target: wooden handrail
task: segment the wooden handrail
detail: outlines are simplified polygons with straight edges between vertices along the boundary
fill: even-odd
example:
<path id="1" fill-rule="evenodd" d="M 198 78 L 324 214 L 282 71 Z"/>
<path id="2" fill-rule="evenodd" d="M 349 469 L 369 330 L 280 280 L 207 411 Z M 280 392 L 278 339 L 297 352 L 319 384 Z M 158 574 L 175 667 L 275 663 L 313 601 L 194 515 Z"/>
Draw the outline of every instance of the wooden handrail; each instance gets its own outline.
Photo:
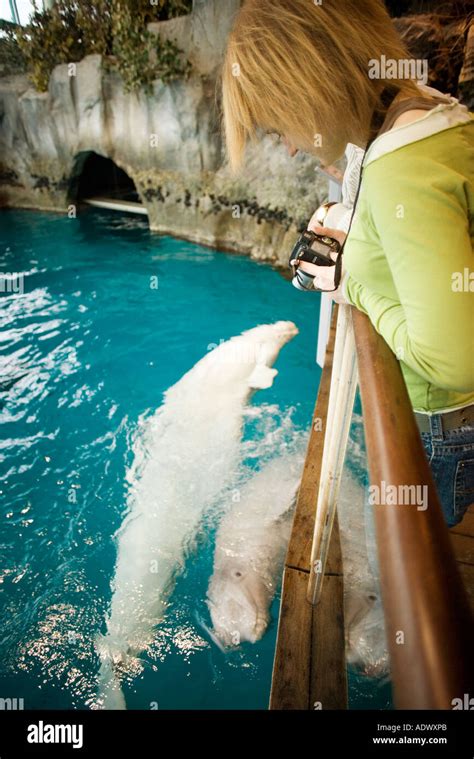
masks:
<path id="1" fill-rule="evenodd" d="M 376 332 L 367 316 L 353 307 L 353 321 L 358 361 L 360 388 L 371 485 L 381 489 L 395 486 L 405 492 L 407 486 L 427 486 L 428 506 L 424 511 L 416 505 L 374 505 L 382 593 L 396 707 L 403 709 L 453 709 L 453 699 L 474 694 L 474 626 L 465 589 L 459 575 L 435 486 L 398 361 L 382 337 Z"/>

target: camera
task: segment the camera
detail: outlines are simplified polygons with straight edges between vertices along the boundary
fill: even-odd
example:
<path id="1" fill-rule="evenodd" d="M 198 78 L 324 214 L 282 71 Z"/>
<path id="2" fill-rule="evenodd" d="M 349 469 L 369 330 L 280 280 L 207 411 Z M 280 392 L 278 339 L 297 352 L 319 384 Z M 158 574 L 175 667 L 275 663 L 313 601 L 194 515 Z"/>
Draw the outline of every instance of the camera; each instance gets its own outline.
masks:
<path id="1" fill-rule="evenodd" d="M 305 271 L 299 267 L 302 262 L 316 266 L 331 266 L 335 267 L 335 285 L 334 289 L 337 289 L 340 272 L 340 256 L 342 249 L 338 241 L 333 238 L 323 235 L 318 234 L 309 230 L 305 230 L 298 239 L 290 255 L 289 264 L 293 271 L 293 278 L 292 283 L 297 289 L 306 290 L 315 290 L 314 283 L 314 276 L 317 272 Z M 336 254 L 335 261 L 331 256 L 331 252 Z"/>

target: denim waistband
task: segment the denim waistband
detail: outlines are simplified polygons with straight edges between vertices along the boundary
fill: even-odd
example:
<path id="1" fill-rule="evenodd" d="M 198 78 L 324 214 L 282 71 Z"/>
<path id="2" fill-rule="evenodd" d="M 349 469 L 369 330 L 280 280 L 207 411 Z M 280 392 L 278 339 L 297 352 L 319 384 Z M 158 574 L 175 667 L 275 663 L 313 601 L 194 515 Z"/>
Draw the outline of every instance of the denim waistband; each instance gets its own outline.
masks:
<path id="1" fill-rule="evenodd" d="M 421 434 L 429 434 L 433 441 L 442 441 L 448 438 L 454 438 L 463 433 L 463 431 L 474 430 L 474 425 L 471 421 L 466 424 L 460 423 L 458 427 L 447 430 L 443 429 L 443 413 L 439 414 L 433 414 L 428 417 L 429 422 L 430 432 L 425 431 Z"/>
<path id="2" fill-rule="evenodd" d="M 474 404 L 451 411 L 435 413 L 430 415 L 415 412 L 415 416 L 419 429 L 422 434 L 429 434 L 435 440 L 444 440 L 446 435 L 460 433 L 462 429 L 474 429 Z"/>

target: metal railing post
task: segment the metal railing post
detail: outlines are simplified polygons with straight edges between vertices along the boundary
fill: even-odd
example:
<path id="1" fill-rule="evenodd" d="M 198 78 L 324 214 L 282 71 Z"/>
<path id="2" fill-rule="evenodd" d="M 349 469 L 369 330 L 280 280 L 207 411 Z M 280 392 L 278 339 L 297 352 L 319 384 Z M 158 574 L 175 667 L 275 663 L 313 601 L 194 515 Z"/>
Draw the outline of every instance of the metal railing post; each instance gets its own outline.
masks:
<path id="1" fill-rule="evenodd" d="M 342 471 L 346 450 L 357 382 L 357 370 L 351 313 L 350 306 L 343 305 L 338 307 L 338 315 L 328 410 L 315 519 L 307 597 L 310 603 L 317 604 L 320 598 L 329 544 L 336 508 Z"/>

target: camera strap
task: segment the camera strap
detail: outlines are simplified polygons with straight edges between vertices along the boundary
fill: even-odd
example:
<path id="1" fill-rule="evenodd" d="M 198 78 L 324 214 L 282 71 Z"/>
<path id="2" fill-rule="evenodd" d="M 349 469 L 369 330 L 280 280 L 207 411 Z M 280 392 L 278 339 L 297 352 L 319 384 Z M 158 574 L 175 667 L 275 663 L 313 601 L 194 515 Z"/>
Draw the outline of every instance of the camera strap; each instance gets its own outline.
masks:
<path id="1" fill-rule="evenodd" d="M 392 86 L 385 86 L 381 94 L 380 99 L 384 109 L 375 109 L 372 118 L 370 126 L 370 132 L 371 136 L 364 151 L 361 163 L 357 187 L 347 233 L 339 255 L 336 260 L 335 280 L 336 288 L 339 287 L 342 264 L 341 258 L 347 241 L 352 224 L 361 188 L 364 161 L 368 151 L 372 144 L 378 136 L 386 117 L 387 112 L 396 96 L 399 94 L 399 89 Z M 339 273 L 338 270 L 338 263 L 339 265 Z"/>

